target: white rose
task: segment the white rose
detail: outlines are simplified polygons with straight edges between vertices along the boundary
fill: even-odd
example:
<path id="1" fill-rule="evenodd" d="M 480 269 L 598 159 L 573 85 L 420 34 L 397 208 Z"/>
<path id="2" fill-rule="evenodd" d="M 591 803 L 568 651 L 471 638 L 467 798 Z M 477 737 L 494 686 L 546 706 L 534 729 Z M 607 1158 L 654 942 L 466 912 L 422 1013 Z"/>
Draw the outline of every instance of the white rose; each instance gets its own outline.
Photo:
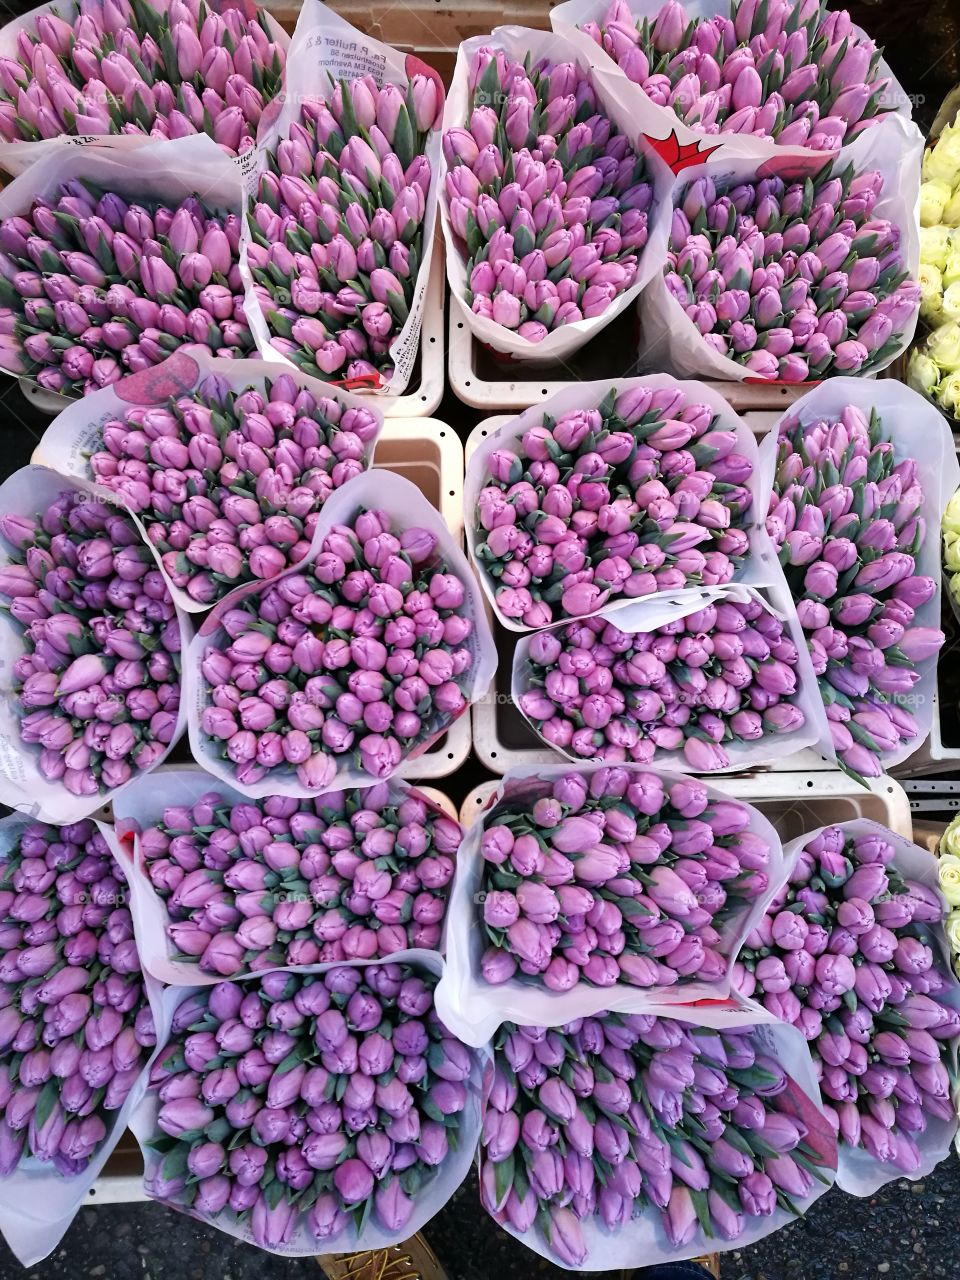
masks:
<path id="1" fill-rule="evenodd" d="M 948 251 L 943 267 L 941 279 L 944 288 L 960 279 L 960 255 L 956 243 L 956 233 L 951 232 L 951 247 Z"/>
<path id="2" fill-rule="evenodd" d="M 944 320 L 960 321 L 960 278 L 949 285 L 945 290 L 943 296 L 942 305 Z"/>
<path id="3" fill-rule="evenodd" d="M 951 373 L 941 381 L 935 395 L 936 400 L 944 410 L 956 416 L 960 413 L 960 370 Z"/>
<path id="4" fill-rule="evenodd" d="M 952 908 L 960 907 L 960 858 L 955 854 L 947 852 L 940 855 L 938 863 L 938 873 L 941 890 Z"/>
<path id="5" fill-rule="evenodd" d="M 952 951 L 956 954 L 960 954 L 960 910 L 953 910 L 948 915 L 945 922 L 945 928 L 948 941 Z"/>
<path id="6" fill-rule="evenodd" d="M 922 183 L 920 189 L 920 217 L 921 225 L 925 227 L 939 226 L 942 222 L 943 212 L 952 195 L 952 189 L 949 184 L 939 180 L 933 179 Z"/>
<path id="7" fill-rule="evenodd" d="M 923 175 L 925 179 L 940 180 L 953 186 L 960 176 L 960 126 L 949 126 L 941 135 L 937 143 L 925 156 L 923 166 Z"/>
<path id="8" fill-rule="evenodd" d="M 925 226 L 920 228 L 920 256 L 921 262 L 927 262 L 943 270 L 951 243 L 951 233 L 949 229 L 943 226 Z"/>
<path id="9" fill-rule="evenodd" d="M 960 367 L 960 325 L 956 322 L 948 322 L 935 330 L 927 337 L 925 354 L 929 355 L 943 371 L 952 372 Z"/>
<path id="10" fill-rule="evenodd" d="M 941 218 L 942 223 L 953 228 L 960 226 L 960 186 L 958 186 L 951 198 L 947 203 L 943 210 Z"/>
<path id="11" fill-rule="evenodd" d="M 908 385 L 913 389 L 926 396 L 931 396 L 938 386 L 940 379 L 940 371 L 932 359 L 918 351 L 914 351 L 911 355 L 908 367 Z"/>
<path id="12" fill-rule="evenodd" d="M 942 275 L 940 269 L 931 263 L 921 263 L 919 268 L 918 281 L 921 293 L 920 313 L 923 318 L 932 321 L 938 321 L 942 312 L 943 284 Z"/>

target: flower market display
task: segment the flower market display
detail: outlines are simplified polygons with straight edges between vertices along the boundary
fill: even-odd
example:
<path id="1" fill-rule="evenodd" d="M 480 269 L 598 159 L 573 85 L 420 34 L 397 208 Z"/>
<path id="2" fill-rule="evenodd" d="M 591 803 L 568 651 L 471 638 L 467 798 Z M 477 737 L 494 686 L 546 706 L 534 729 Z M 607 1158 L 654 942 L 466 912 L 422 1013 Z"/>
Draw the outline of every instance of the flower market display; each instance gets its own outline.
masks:
<path id="1" fill-rule="evenodd" d="M 766 5 L 753 0 L 731 0 L 728 11 L 706 18 L 697 8 L 689 15 L 679 0 L 669 0 L 638 19 L 627 0 L 613 0 L 600 21 L 584 21 L 579 27 L 609 55 L 628 79 L 656 106 L 669 108 L 694 131 L 709 135 L 747 135 L 832 153 L 875 124 L 898 104 L 880 65 L 881 49 L 852 23 L 846 10 L 827 11 L 825 3 Z"/>
<path id="2" fill-rule="evenodd" d="M 176 0 L 160 7 L 143 0 L 84 0 L 71 20 L 54 5 L 30 14 L 2 39 L 13 55 L 0 58 L 0 138 L 9 143 L 36 142 L 68 135 L 103 139 L 110 135 L 173 139 L 206 132 L 231 156 L 253 146 L 261 113 L 281 89 L 286 45 L 282 32 L 255 6 L 209 6 L 202 0 Z"/>
<path id="3" fill-rule="evenodd" d="M 469 55 L 469 95 L 465 117 L 444 133 L 443 148 L 447 166 L 443 194 L 452 240 L 447 250 L 460 258 L 468 287 L 456 295 L 472 313 L 516 334 L 527 344 L 541 344 L 554 329 L 604 315 L 637 278 L 639 258 L 647 241 L 654 191 L 645 160 L 605 114 L 590 77 L 575 62 L 541 59 L 531 66 L 497 48 L 482 46 Z"/>
<path id="4" fill-rule="evenodd" d="M 62 1179 L 80 1178 L 103 1147 L 112 1147 L 119 1136 L 116 1121 L 155 1044 L 154 1017 L 142 979 L 140 961 L 129 911 L 125 905 L 125 877 L 97 826 L 89 819 L 59 828 L 8 817 L 0 827 L 0 837 L 5 847 L 0 864 L 0 994 L 3 998 L 0 1013 L 0 1199 L 4 1196 L 3 1182 L 26 1161 Z"/>
<path id="5" fill-rule="evenodd" d="M 837 374 L 865 374 L 886 365 L 902 347 L 917 315 L 920 292 L 904 255 L 902 229 L 888 217 L 873 216 L 877 203 L 891 192 L 881 172 L 838 162 L 828 164 L 813 178 L 790 181 L 768 176 L 757 182 L 698 178 L 677 192 L 663 281 L 711 353 L 743 368 L 750 378 L 798 383 Z"/>
<path id="6" fill-rule="evenodd" d="M 329 396 L 320 396 L 289 374 L 262 379 L 258 386 L 235 380 L 232 369 L 224 376 L 209 373 L 193 391 L 160 405 L 122 407 L 103 422 L 87 463 L 88 478 L 116 493 L 139 518 L 170 582 L 185 594 L 187 608 L 204 609 L 243 582 L 273 578 L 308 554 L 322 502 L 336 489 L 368 468 L 383 419 L 373 410 Z"/>
<path id="7" fill-rule="evenodd" d="M 908 371 L 908 384 L 930 398 L 952 419 L 960 417 L 960 246 L 960 121 L 945 128 L 936 142 L 925 154 L 923 162 L 923 180 L 920 190 L 920 252 L 921 321 L 927 332 L 911 355 Z"/>
<path id="8" fill-rule="evenodd" d="M 799 1028 L 810 1042 L 817 1065 L 825 1111 L 844 1148 L 861 1148 L 880 1166 L 879 1181 L 920 1171 L 925 1164 L 924 1135 L 936 1120 L 950 1128 L 938 1157 L 946 1153 L 957 1116 L 951 1093 L 950 1043 L 960 1031 L 960 988 L 946 967 L 942 928 L 944 904 L 936 890 L 901 873 L 896 836 L 869 822 L 826 827 L 800 848 L 786 885 L 776 894 L 760 924 L 748 938 L 735 970 L 741 993 L 758 998 L 769 1012 Z M 910 850 L 930 867 L 930 858 Z"/>
<path id="9" fill-rule="evenodd" d="M 307 1254 L 349 1247 L 350 1238 L 370 1227 L 399 1241 L 414 1232 L 428 1202 L 436 1213 L 464 1178 L 479 1131 L 475 1056 L 448 1033 L 433 1009 L 434 975 L 405 965 L 383 964 L 366 967 L 334 967 L 314 976 L 275 971 L 247 983 L 223 983 L 186 997 L 173 1014 L 171 1034 L 150 1072 L 152 1113 L 142 1121 L 154 1167 L 146 1176 L 155 1196 L 235 1235 L 244 1226 L 254 1243 L 276 1251 Z"/>
<path id="10" fill-rule="evenodd" d="M 762 595 L 753 594 L 691 608 L 672 621 L 646 628 L 640 606 L 627 629 L 628 610 L 598 615 L 556 629 L 540 631 L 518 645 L 513 674 L 518 707 L 545 741 L 570 757 L 618 762 L 649 763 L 682 751 L 682 762 L 697 773 L 724 769 L 741 761 L 738 751 L 749 744 L 761 744 L 773 757 L 797 745 L 791 738 L 808 724 L 799 694 L 804 661 L 785 623 L 765 605 Z"/>
<path id="11" fill-rule="evenodd" d="M 753 440 L 730 427 L 715 404 L 696 400 L 704 387 L 662 379 L 601 391 L 599 384 L 587 384 L 576 398 L 579 406 L 555 416 L 534 409 L 497 435 L 495 446 L 472 460 L 467 483 L 467 501 L 476 496 L 470 552 L 501 619 L 516 630 L 542 627 L 560 619 L 588 615 L 619 599 L 643 597 L 695 585 L 723 584 L 735 578 L 750 548 L 748 529 L 754 517 L 752 484 L 755 468 Z"/>
<path id="12" fill-rule="evenodd" d="M 466 711 L 486 661 L 479 650 L 489 648 L 465 562 L 457 550 L 452 556 L 429 527 L 413 523 L 420 503 L 425 517 L 432 511 L 409 482 L 381 475 L 354 479 L 329 502 L 343 519 L 326 522 L 321 541 L 302 568 L 214 613 L 190 653 L 202 679 L 202 713 L 189 725 L 196 758 L 235 782 L 251 795 L 270 795 L 275 786 L 306 796 L 324 791 L 333 780 L 374 781 L 392 776 L 410 752 L 421 750 Z M 393 492 L 395 506 L 411 513 L 405 519 L 366 504 L 366 497 Z"/>
<path id="13" fill-rule="evenodd" d="M 0 531 L 5 553 L 0 570 L 0 598 L 16 638 L 12 667 L 20 740 L 44 779 L 88 802 L 87 813 L 94 812 L 108 793 L 164 759 L 180 730 L 182 628 L 166 584 L 128 513 L 65 481 L 57 496 L 34 515 L 28 499 L 17 504 L 24 513 L 0 515 Z M 56 483 L 52 472 L 26 467 L 4 485 L 5 507 L 33 483 Z"/>
<path id="14" fill-rule="evenodd" d="M 832 1182 L 837 1150 L 823 1121 L 787 1072 L 749 1025 L 717 1029 L 650 1014 L 599 1013 L 556 1028 L 505 1025 L 496 1040 L 494 1077 L 486 1104 L 481 1142 L 480 1197 L 489 1213 L 532 1248 L 567 1268 L 604 1268 L 614 1249 L 616 1258 L 682 1258 L 719 1243 L 758 1238 L 802 1212 Z"/>
<path id="15" fill-rule="evenodd" d="M 746 805 L 719 797 L 696 780 L 613 766 L 582 773 L 553 773 L 514 784 L 482 819 L 478 850 L 483 862 L 475 915 L 490 942 L 480 963 L 483 981 L 497 986 L 517 976 L 555 992 L 570 992 L 580 983 L 603 987 L 624 983 L 645 989 L 693 982 L 716 983 L 725 977 L 731 946 L 753 907 L 764 898 L 778 864 L 766 836 L 756 829 L 755 813 Z"/>
<path id="16" fill-rule="evenodd" d="M 839 412 L 782 419 L 777 440 L 776 469 L 766 528 L 779 552 L 820 684 L 835 751 L 842 765 L 856 775 L 873 778 L 883 772 L 886 760 L 901 759 L 926 736 L 919 722 L 930 711 L 920 685 L 932 673 L 945 638 L 939 625 L 939 582 L 918 569 L 918 559 L 929 563 L 927 518 L 931 506 L 921 483 L 921 469 L 898 435 L 896 444 L 876 407 L 868 412 L 850 402 Z"/>
<path id="17" fill-rule="evenodd" d="M 327 95 L 301 100 L 299 118 L 290 123 L 288 134 L 270 154 L 251 213 L 247 263 L 255 282 L 253 290 L 268 327 L 271 345 L 308 374 L 321 378 L 392 380 L 394 369 L 391 349 L 408 321 L 421 267 L 430 244 L 425 243 L 426 216 L 435 170 L 428 155 L 428 140 L 441 102 L 434 79 L 417 73 L 405 88 L 389 81 L 379 86 L 371 75 L 334 84 Z"/>
<path id="18" fill-rule="evenodd" d="M 960 1142 L 960 825 L 910 824 L 927 770 L 953 776 L 950 602 L 960 620 L 960 463 L 949 417 L 960 419 L 960 130 L 947 99 L 926 152 L 906 94 L 869 35 L 820 0 L 563 0 L 546 30 L 507 25 L 463 41 L 447 84 L 410 36 L 393 49 L 315 0 L 259 9 L 255 0 L 55 0 L 0 28 L 0 292 L 0 370 L 7 378 L 7 468 L 0 481 L 0 789 L 0 993 L 0 1245 L 31 1273 L 55 1250 L 64 1274 L 76 1269 L 68 1229 L 82 1205 L 147 1198 L 169 1208 L 170 1249 L 199 1240 L 362 1273 L 421 1263 L 421 1228 L 503 1254 L 502 1271 L 620 1272 L 729 1252 L 750 1271 L 758 1242 L 812 1212 L 768 1257 L 823 1236 L 819 1197 L 855 1228 L 884 1185 L 896 1214 Z M 143 1155 L 143 1183 L 128 1174 L 133 1142 Z"/>
<path id="19" fill-rule="evenodd" d="M 210 778 L 196 771 L 167 775 L 123 796 L 122 813 L 138 819 L 133 889 L 143 874 L 164 906 L 167 953 L 172 962 L 155 976 L 198 982 L 202 973 L 227 977 L 264 969 L 383 958 L 411 948 L 439 950 L 448 889 L 462 835 L 460 825 L 437 810 L 423 794 L 399 781 L 363 789 L 333 792 L 306 801 L 276 795 L 255 803 L 224 787 L 208 790 Z M 160 801 L 160 788 L 176 803 Z"/>
<path id="20" fill-rule="evenodd" d="M 77 396 L 117 382 L 122 376 L 158 365 L 182 345 L 191 344 L 228 357 L 251 355 L 254 345 L 244 311 L 244 292 L 239 265 L 242 219 L 235 213 L 221 214 L 194 194 L 168 205 L 160 200 L 123 198 L 115 191 L 78 177 L 61 184 L 51 199 L 36 195 L 23 215 L 0 218 L 0 369 L 30 375 L 47 391 Z M 31 182 L 29 173 L 18 179 L 11 191 Z"/>

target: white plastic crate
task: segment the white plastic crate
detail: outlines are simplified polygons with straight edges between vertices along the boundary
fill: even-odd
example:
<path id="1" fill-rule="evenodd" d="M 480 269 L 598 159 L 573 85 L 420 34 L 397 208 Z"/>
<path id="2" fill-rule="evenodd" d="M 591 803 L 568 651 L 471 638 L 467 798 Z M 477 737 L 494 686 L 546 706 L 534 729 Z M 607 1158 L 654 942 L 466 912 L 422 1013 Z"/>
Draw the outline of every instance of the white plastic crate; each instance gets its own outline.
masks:
<path id="1" fill-rule="evenodd" d="M 448 375 L 451 388 L 464 403 L 491 413 L 506 409 L 522 410 L 540 402 L 576 382 L 636 376 L 642 372 L 637 357 L 638 334 L 634 315 L 629 311 L 612 322 L 566 362 L 544 365 L 520 363 L 484 347 L 474 338 L 452 306 L 448 308 Z M 746 414 L 749 423 L 755 411 L 765 412 L 764 429 L 804 392 L 808 387 L 719 381 L 709 383 L 736 411 Z"/>
<path id="2" fill-rule="evenodd" d="M 740 799 L 755 805 L 771 820 L 782 840 L 786 841 L 826 824 L 863 817 L 875 821 L 912 840 L 912 822 L 908 797 L 898 781 L 886 775 L 874 780 L 868 791 L 837 770 L 815 772 L 777 772 L 711 777 L 708 781 Z M 477 786 L 468 795 L 460 808 L 460 821 L 465 826 L 472 824 L 488 805 L 498 785 L 495 780 Z M 549 763 L 555 765 L 560 762 L 555 755 Z"/>
<path id="3" fill-rule="evenodd" d="M 488 608 L 500 659 L 493 686 L 486 696 L 471 707 L 474 750 L 482 763 L 494 773 L 502 774 L 512 767 L 557 763 L 563 758 L 558 753 L 551 751 L 537 736 L 513 704 L 510 694 L 513 655 L 517 636 L 499 625 Z M 812 749 L 785 754 L 781 760 L 766 767 L 776 772 L 836 771 L 835 767 Z M 499 415 L 482 420 L 472 431 L 465 444 L 465 461 L 468 465 L 473 452 L 490 433 L 509 420 L 512 415 Z M 771 412 L 763 415 L 774 421 L 777 415 Z M 746 414 L 747 422 L 761 414 Z"/>
<path id="4" fill-rule="evenodd" d="M 402 395 L 370 397 L 379 409 L 389 418 L 412 418 L 433 413 L 441 402 L 445 386 L 444 323 L 445 274 L 443 242 L 438 223 L 426 292 L 421 331 L 419 358 L 411 383 Z M 18 381 L 21 392 L 33 407 L 55 417 L 72 400 L 53 392 L 47 391 L 28 378 L 22 376 Z"/>

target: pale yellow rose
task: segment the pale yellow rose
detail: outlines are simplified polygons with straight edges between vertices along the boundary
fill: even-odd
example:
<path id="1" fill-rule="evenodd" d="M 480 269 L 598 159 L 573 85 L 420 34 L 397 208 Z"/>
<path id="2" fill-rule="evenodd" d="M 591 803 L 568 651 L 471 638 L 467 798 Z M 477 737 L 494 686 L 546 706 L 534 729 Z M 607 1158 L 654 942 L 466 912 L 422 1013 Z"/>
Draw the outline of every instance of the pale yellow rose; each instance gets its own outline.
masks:
<path id="1" fill-rule="evenodd" d="M 934 392 L 940 381 L 940 371 L 932 359 L 918 351 L 914 351 L 911 355 L 908 367 L 908 385 L 913 389 L 924 395 L 929 396 Z M 958 529 L 960 529 L 960 513 L 958 513 Z"/>
<path id="2" fill-rule="evenodd" d="M 960 186 L 958 186 L 951 198 L 947 203 L 943 210 L 941 220 L 943 224 L 955 228 L 960 226 Z"/>
<path id="3" fill-rule="evenodd" d="M 918 275 L 918 282 L 921 294 L 920 313 L 923 318 L 931 322 L 939 322 L 942 316 L 944 286 L 941 270 L 931 263 L 920 263 Z"/>
<path id="4" fill-rule="evenodd" d="M 957 232 L 951 231 L 951 239 L 941 275 L 941 280 L 944 288 L 960 279 L 960 252 L 957 245 Z"/>
<path id="5" fill-rule="evenodd" d="M 920 189 L 920 221 L 922 226 L 927 227 L 939 226 L 942 222 L 942 216 L 945 208 L 952 196 L 952 188 L 949 183 L 934 179 L 922 183 Z"/>
<path id="6" fill-rule="evenodd" d="M 943 534 L 943 563 L 946 570 L 953 574 L 960 574 L 960 532 L 945 530 Z"/>
<path id="7" fill-rule="evenodd" d="M 935 398 L 938 404 L 947 412 L 957 416 L 960 412 L 960 369 L 951 373 L 942 379 L 935 393 Z"/>
<path id="8" fill-rule="evenodd" d="M 925 353 L 933 359 L 942 370 L 950 372 L 960 368 L 960 323 L 948 322 L 929 335 L 926 342 Z"/>
<path id="9" fill-rule="evenodd" d="M 938 871 L 940 888 L 952 908 L 960 907 L 960 856 L 949 852 L 941 852 L 938 863 Z"/>
<path id="10" fill-rule="evenodd" d="M 923 166 L 923 178 L 940 180 L 954 186 L 960 177 L 960 126 L 949 126 L 941 135 L 937 143 L 925 156 Z"/>
<path id="11" fill-rule="evenodd" d="M 943 226 L 920 227 L 920 260 L 943 269 L 951 246 L 951 230 Z"/>
<path id="12" fill-rule="evenodd" d="M 956 954 L 960 954 L 960 910 L 953 910 L 948 915 L 945 922 L 945 928 L 948 941 L 952 951 Z"/>
<path id="13" fill-rule="evenodd" d="M 941 838 L 939 848 L 939 853 L 960 857 L 960 813 L 947 826 Z M 949 511 L 952 504 L 960 501 L 960 489 L 951 499 L 947 509 Z"/>
<path id="14" fill-rule="evenodd" d="M 960 279 L 950 284 L 944 291 L 942 305 L 944 320 L 960 321 Z"/>

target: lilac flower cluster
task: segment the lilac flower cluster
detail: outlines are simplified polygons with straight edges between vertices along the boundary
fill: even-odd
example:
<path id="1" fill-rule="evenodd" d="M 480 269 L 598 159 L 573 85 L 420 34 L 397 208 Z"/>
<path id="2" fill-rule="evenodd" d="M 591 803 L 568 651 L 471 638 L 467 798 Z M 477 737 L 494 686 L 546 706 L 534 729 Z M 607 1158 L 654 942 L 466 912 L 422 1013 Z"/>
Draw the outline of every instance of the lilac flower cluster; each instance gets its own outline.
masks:
<path id="1" fill-rule="evenodd" d="M 370 75 L 334 86 L 326 99 L 308 99 L 301 104 L 301 116 L 270 158 L 249 223 L 252 237 L 247 254 L 258 298 L 272 333 L 272 344 L 307 373 L 322 379 L 342 371 L 349 379 L 389 377 L 393 368 L 389 350 L 407 320 L 424 252 L 424 220 L 432 167 L 424 151 L 438 108 L 437 86 L 431 77 L 414 75 L 406 91 L 389 81 L 380 88 Z"/>
<path id="2" fill-rule="evenodd" d="M 287 375 L 265 381 L 262 391 L 250 385 L 236 393 L 223 378 L 211 374 L 191 394 L 171 400 L 167 406 L 134 406 L 102 424 L 100 445 L 89 458 L 91 478 L 120 494 L 142 521 L 171 581 L 201 605 L 212 604 L 241 582 L 273 577 L 308 554 L 320 507 L 332 491 L 367 468 L 381 423 L 366 408 L 346 408 L 334 398 L 318 398 Z"/>
<path id="3" fill-rule="evenodd" d="M 435 534 L 414 526 L 394 534 L 388 512 L 361 508 L 349 524 L 333 526 L 310 565 L 243 599 L 218 618 L 226 638 L 206 648 L 201 669 L 212 699 L 201 715 L 201 732 L 221 744 L 222 758 L 231 762 L 240 785 L 259 783 L 275 770 L 295 776 L 308 793 L 322 791 L 341 768 L 355 765 L 379 780 L 397 771 L 406 753 L 445 730 L 468 706 L 460 684 L 473 664 L 471 619 L 464 614 L 465 586 L 440 555 Z"/>
<path id="4" fill-rule="evenodd" d="M 519 972 L 553 991 L 568 991 L 582 981 L 598 987 L 622 982 L 643 988 L 722 979 L 731 933 L 767 888 L 770 849 L 766 839 L 750 830 L 751 811 L 739 802 L 711 799 L 702 783 L 688 777 L 665 782 L 657 775 L 611 765 L 586 777 L 573 773 L 537 783 L 525 798 L 507 796 L 482 818 L 482 919 L 491 944 L 482 957 L 482 975 L 489 984 L 505 983 Z"/>
<path id="5" fill-rule="evenodd" d="M 802 849 L 787 885 L 777 894 L 761 924 L 749 935 L 734 974 L 743 994 L 758 997 L 769 1011 L 800 1029 L 812 1046 L 827 1116 L 841 1141 L 910 1176 L 922 1166 L 916 1140 L 931 1118 L 954 1122 L 947 1044 L 960 1032 L 960 1012 L 939 998 L 951 985 L 938 958 L 934 933 L 946 911 L 936 891 L 904 878 L 893 864 L 896 849 L 880 834 L 849 835 L 841 825 L 824 829 Z"/>
<path id="6" fill-rule="evenodd" d="M 679 387 L 656 389 L 637 385 L 618 394 L 613 389 L 597 408 L 572 410 L 528 429 L 514 447 L 496 449 L 485 461 L 484 483 L 475 506 L 475 561 L 480 572 L 493 580 L 498 610 L 528 627 L 542 627 L 560 618 L 590 614 L 621 597 L 640 597 L 693 585 L 726 583 L 734 577 L 749 549 L 747 529 L 752 506 L 752 459 L 739 452 L 736 433 L 718 428 L 718 416 L 712 407 L 691 402 Z"/>
<path id="7" fill-rule="evenodd" d="M 224 982 L 187 998 L 175 1012 L 171 1039 L 151 1069 L 151 1087 L 157 1092 L 159 1136 L 148 1144 L 163 1157 L 151 1189 L 157 1197 L 181 1205 L 216 1225 L 219 1219 L 248 1223 L 255 1243 L 275 1250 L 301 1231 L 317 1242 L 335 1240 L 353 1220 L 360 1229 L 371 1217 L 386 1233 L 400 1232 L 453 1146 L 467 1100 L 473 1061 L 470 1051 L 448 1033 L 433 1009 L 434 977 L 394 963 L 366 967 L 337 967 L 320 975 L 298 976 L 276 970 L 248 984 Z"/>
<path id="8" fill-rule="evenodd" d="M 638 256 L 646 243 L 653 191 L 643 160 L 604 115 L 591 81 L 575 64 L 541 61 L 532 68 L 488 47 L 473 54 L 469 81 L 471 113 L 465 127 L 448 129 L 443 142 L 448 168 L 444 191 L 450 222 L 466 262 L 469 285 L 464 301 L 473 311 L 535 343 L 562 325 L 602 315 L 637 278 Z"/>
<path id="9" fill-rule="evenodd" d="M 0 571 L 0 596 L 10 603 L 3 605 L 23 630 L 24 651 L 13 665 L 14 689 L 23 715 L 19 722 L 21 741 L 40 748 L 38 766 L 45 779 L 60 781 L 72 795 L 93 797 L 126 783 L 136 772 L 150 769 L 163 757 L 176 732 L 180 700 L 181 628 L 167 586 L 129 516 L 79 491 L 66 489 L 39 517 L 7 516 L 0 518 L 0 535 L 17 550 Z"/>
<path id="10" fill-rule="evenodd" d="M 259 803 L 233 803 L 217 791 L 206 792 L 192 805 L 167 806 L 160 820 L 137 837 L 145 871 L 168 912 L 167 936 L 174 950 L 204 971 L 228 977 L 241 971 L 383 957 L 413 947 L 436 949 L 439 945 L 448 889 L 462 835 L 459 824 L 434 810 L 421 794 L 400 784 L 380 784 L 368 789 L 329 793 L 308 801 L 274 795 Z"/>
<path id="11" fill-rule="evenodd" d="M 829 1179 L 836 1148 L 799 1117 L 783 1067 L 756 1043 L 751 1026 L 717 1030 L 650 1015 L 603 1013 L 555 1028 L 504 1025 L 495 1047 L 495 1072 L 484 1115 L 480 1171 L 481 1199 L 488 1211 L 522 1236 L 539 1226 L 552 1254 L 566 1267 L 579 1268 L 589 1255 L 582 1224 L 593 1222 L 611 1232 L 626 1230 L 638 1215 L 656 1214 L 672 1246 L 682 1249 L 702 1230 L 707 1236 L 731 1241 L 780 1209 L 799 1215 L 798 1205 Z"/>
<path id="12" fill-rule="evenodd" d="M 155 1040 L 153 1017 L 146 999 L 130 914 L 124 905 L 125 879 L 93 821 L 87 820 L 60 828 L 37 823 L 25 827 L 0 865 L 0 1062 L 0 1176 L 8 1176 L 27 1158 L 52 1164 L 64 1178 L 82 1173 L 105 1140 L 112 1113 L 121 1108 L 142 1070 Z"/>
<path id="13" fill-rule="evenodd" d="M 252 147 L 263 108 L 280 91 L 286 50 L 275 41 L 261 9 L 249 17 L 242 6 L 212 10 L 201 0 L 179 0 L 157 7 L 144 0 L 84 0 L 72 22 L 53 11 L 41 12 L 32 26 L 17 33 L 17 58 L 0 58 L 0 137 L 9 142 L 42 140 L 65 135 L 147 135 L 157 138 L 177 138 L 206 132 L 231 155 Z"/>
<path id="14" fill-rule="evenodd" d="M 48 391 L 79 395 L 116 382 L 128 372 L 137 372 L 162 362 L 183 343 L 198 345 L 224 356 L 249 356 L 254 346 L 243 308 L 244 290 L 239 268 L 241 220 L 235 213 L 221 217 L 192 195 L 173 209 L 151 200 L 132 202 L 80 180 L 70 180 L 52 201 L 37 197 L 26 217 L 11 216 L 0 221 L 0 368 L 31 375 Z"/>
<path id="15" fill-rule="evenodd" d="M 636 21 L 626 0 L 612 0 L 601 25 L 588 21 L 582 27 L 655 105 L 672 108 L 689 127 L 708 135 L 740 134 L 773 139 L 782 145 L 798 145 L 833 152 L 876 123 L 892 108 L 886 94 L 891 81 L 877 77 L 881 52 L 872 41 L 857 33 L 846 10 L 828 12 L 821 0 L 797 0 L 769 5 L 758 0 L 731 0 L 729 15 L 689 18 L 679 0 L 666 0 L 653 18 Z"/>
<path id="16" fill-rule="evenodd" d="M 798 689 L 798 652 L 784 624 L 755 598 L 746 602 L 722 601 L 649 631 L 625 632 L 616 627 L 616 613 L 575 622 L 555 630 L 538 632 L 530 638 L 518 706 L 544 739 L 558 749 L 589 759 L 651 763 L 659 752 L 682 751 L 686 765 L 700 773 L 729 767 L 728 745 L 798 731 L 806 720 L 794 697 Z"/>
<path id="17" fill-rule="evenodd" d="M 679 193 L 674 211 L 665 276 L 666 285 L 713 351 L 745 368 L 752 378 L 796 383 L 840 373 L 868 373 L 886 362 L 900 347 L 902 333 L 918 312 L 920 292 L 905 266 L 899 226 L 872 214 L 885 186 L 879 171 L 854 173 L 853 164 L 839 172 L 831 162 L 813 179 L 786 183 L 778 177 L 739 183 L 697 179 Z"/>
<path id="18" fill-rule="evenodd" d="M 914 625 L 917 611 L 937 594 L 937 582 L 917 572 L 916 559 L 927 535 L 917 463 L 910 457 L 899 458 L 875 409 L 868 418 L 856 405 L 848 405 L 837 418 L 781 423 L 776 474 L 766 527 L 780 555 L 817 674 L 836 751 L 844 767 L 864 777 L 882 774 L 884 756 L 918 739 L 921 731 L 905 703 L 924 671 L 932 669 L 946 637 L 939 629 Z"/>

